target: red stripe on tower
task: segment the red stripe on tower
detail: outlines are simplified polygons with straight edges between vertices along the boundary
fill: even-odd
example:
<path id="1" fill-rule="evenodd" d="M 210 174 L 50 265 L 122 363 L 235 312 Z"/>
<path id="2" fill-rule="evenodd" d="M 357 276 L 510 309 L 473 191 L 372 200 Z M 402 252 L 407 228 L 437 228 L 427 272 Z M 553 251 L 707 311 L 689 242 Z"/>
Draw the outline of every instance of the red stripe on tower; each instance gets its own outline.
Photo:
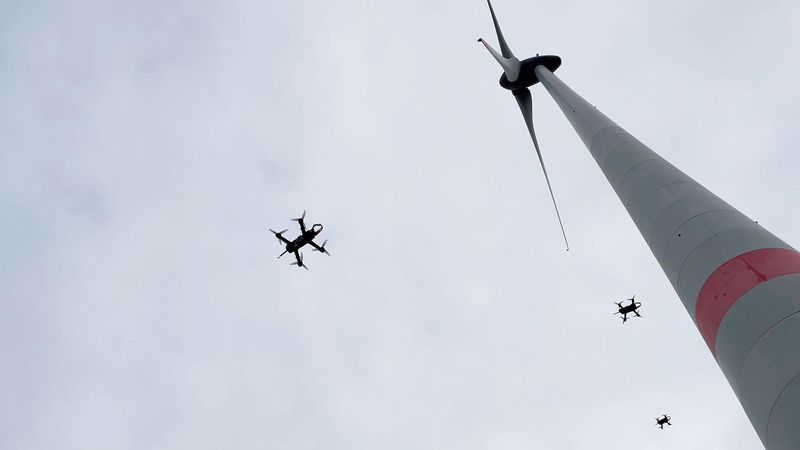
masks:
<path id="1" fill-rule="evenodd" d="M 711 351 L 716 358 L 716 336 L 723 318 L 733 305 L 747 292 L 758 285 L 774 278 L 790 274 L 800 273 L 800 253 L 793 250 L 774 248 L 751 251 L 738 256 L 728 261 L 718 268 L 705 282 L 698 296 L 695 312 L 697 326 Z"/>

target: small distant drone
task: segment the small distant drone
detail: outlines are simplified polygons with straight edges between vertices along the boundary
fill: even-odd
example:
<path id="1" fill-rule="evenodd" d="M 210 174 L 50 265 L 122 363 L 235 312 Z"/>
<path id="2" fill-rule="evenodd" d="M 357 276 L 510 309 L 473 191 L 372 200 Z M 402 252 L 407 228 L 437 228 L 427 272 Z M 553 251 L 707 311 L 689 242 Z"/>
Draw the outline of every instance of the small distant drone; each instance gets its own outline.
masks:
<path id="1" fill-rule="evenodd" d="M 291 241 L 288 240 L 281 235 L 288 230 L 287 229 L 277 232 L 271 229 L 270 230 L 281 243 L 285 244 L 285 250 L 278 258 L 287 253 L 293 253 L 297 261 L 291 264 L 308 270 L 308 266 L 303 263 L 303 254 L 299 252 L 299 249 L 308 244 L 316 251 L 330 255 L 325 248 L 327 241 L 326 239 L 321 246 L 312 241 L 323 229 L 322 224 L 315 224 L 309 229 L 305 229 L 304 219 L 307 211 L 303 211 L 302 217 L 291 220 L 298 222 L 301 231 L 301 235 Z"/>
<path id="2" fill-rule="evenodd" d="M 665 424 L 670 426 L 672 425 L 670 422 L 671 418 L 669 415 L 665 414 L 660 418 L 655 418 L 656 422 L 656 425 L 663 429 Z"/>
<path id="3" fill-rule="evenodd" d="M 628 305 L 623 306 L 622 302 L 613 302 L 618 306 L 619 310 L 614 315 L 618 314 L 622 314 L 623 324 L 628 320 L 627 314 L 635 314 L 636 317 L 643 317 L 639 314 L 638 310 L 641 306 L 641 302 L 637 302 L 633 299 L 635 299 L 635 294 L 632 298 L 628 299 L 631 303 Z"/>

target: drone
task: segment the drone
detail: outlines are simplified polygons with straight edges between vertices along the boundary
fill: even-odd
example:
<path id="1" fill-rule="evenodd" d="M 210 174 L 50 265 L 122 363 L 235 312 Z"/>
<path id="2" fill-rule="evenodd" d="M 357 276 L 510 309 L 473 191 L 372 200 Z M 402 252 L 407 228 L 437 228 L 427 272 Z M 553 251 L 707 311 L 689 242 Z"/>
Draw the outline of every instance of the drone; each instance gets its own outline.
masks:
<path id="1" fill-rule="evenodd" d="M 612 315 L 622 314 L 623 324 L 628 320 L 627 314 L 635 314 L 636 317 L 643 317 L 639 314 L 638 310 L 641 306 L 641 302 L 637 302 L 633 299 L 635 299 L 635 294 L 632 298 L 628 299 L 631 303 L 628 305 L 623 306 L 622 302 L 614 302 L 619 308 L 618 312 L 617 312 Z"/>
<path id="2" fill-rule="evenodd" d="M 270 230 L 281 243 L 286 245 L 284 252 L 280 254 L 278 258 L 282 257 L 285 253 L 293 253 L 297 261 L 290 264 L 309 270 L 308 267 L 303 261 L 303 254 L 298 250 L 308 244 L 316 251 L 330 255 L 330 254 L 325 248 L 327 241 L 326 239 L 322 245 L 317 245 L 313 240 L 316 236 L 320 234 L 323 228 L 322 224 L 314 224 L 310 229 L 306 229 L 304 222 L 306 211 L 303 211 L 302 217 L 290 220 L 298 222 L 301 232 L 299 236 L 291 241 L 285 238 L 282 234 L 289 230 L 287 229 L 277 232 L 271 229 Z"/>
<path id="3" fill-rule="evenodd" d="M 663 429 L 665 424 L 670 426 L 672 425 L 670 422 L 671 418 L 669 415 L 665 414 L 660 418 L 655 418 L 656 422 L 656 425 Z"/>

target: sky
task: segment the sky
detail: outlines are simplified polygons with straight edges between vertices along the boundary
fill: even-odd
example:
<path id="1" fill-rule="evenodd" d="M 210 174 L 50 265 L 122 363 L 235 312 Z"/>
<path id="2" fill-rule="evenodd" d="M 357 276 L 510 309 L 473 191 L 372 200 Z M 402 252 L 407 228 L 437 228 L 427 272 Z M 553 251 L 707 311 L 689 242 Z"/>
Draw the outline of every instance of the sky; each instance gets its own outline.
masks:
<path id="1" fill-rule="evenodd" d="M 497 83 L 501 70 L 476 39 L 497 43 L 484 1 L 253 1 L 0 1 L 0 422 L 2 449 L 426 449 L 668 449 L 741 450 L 762 445 L 684 308 L 607 181 L 542 86 L 532 88 L 537 132 L 572 248 L 566 253 L 544 180 L 516 103 Z M 564 61 L 556 75 L 644 143 L 790 244 L 799 245 L 799 127 L 797 2 L 687 1 L 494 1 L 508 43 L 519 57 L 557 53 Z M 304 209 L 309 223 L 322 223 L 331 257 L 305 251 L 309 272 L 292 267 L 267 229 L 291 228 Z M 645 317 L 621 324 L 613 303 L 636 294 Z M 652 419 L 668 412 L 674 425 L 661 432 Z"/>

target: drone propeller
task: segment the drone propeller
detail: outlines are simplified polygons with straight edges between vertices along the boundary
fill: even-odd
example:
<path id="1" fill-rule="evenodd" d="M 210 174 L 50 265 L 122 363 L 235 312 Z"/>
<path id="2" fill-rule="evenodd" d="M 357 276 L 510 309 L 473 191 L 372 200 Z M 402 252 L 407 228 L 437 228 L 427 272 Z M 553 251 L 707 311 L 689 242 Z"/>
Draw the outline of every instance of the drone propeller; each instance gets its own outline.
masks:
<path id="1" fill-rule="evenodd" d="M 302 267 L 307 270 L 309 270 L 306 264 L 303 263 L 303 253 L 299 253 L 298 260 L 300 261 L 296 261 L 290 264 L 295 266 Z"/>
<path id="2" fill-rule="evenodd" d="M 290 220 L 298 222 L 303 221 L 306 215 L 306 211 L 304 210 L 300 218 L 295 218 Z"/>
<path id="3" fill-rule="evenodd" d="M 271 229 L 269 229 L 275 236 L 279 241 L 282 245 L 284 242 L 281 235 L 285 232 L 289 229 L 285 229 L 279 232 L 277 232 Z M 289 251 L 287 250 L 286 250 L 278 256 L 278 260 L 279 259 L 285 254 Z"/>
<path id="4" fill-rule="evenodd" d="M 314 247 L 313 251 L 317 251 L 328 255 L 330 256 L 330 254 L 325 248 L 325 246 L 328 241 L 327 238 L 320 247 L 319 251 L 315 248 Z"/>
<path id="5" fill-rule="evenodd" d="M 289 230 L 287 229 L 285 229 L 281 231 L 277 232 L 275 230 L 269 229 L 276 237 L 280 236 L 285 232 Z"/>
<path id="6" fill-rule="evenodd" d="M 565 242 L 567 251 L 569 250 L 569 246 L 563 224 L 557 204 L 538 143 L 535 133 L 533 123 L 533 110 L 531 94 L 528 88 L 524 87 L 511 91 L 516 99 L 525 121 L 534 145 L 550 193 Z M 502 54 L 498 54 L 492 47 L 481 38 L 479 40 L 487 49 L 502 67 L 505 74 L 508 79 L 512 83 L 518 79 L 522 65 L 509 48 L 501 30 L 492 6 L 490 0 L 487 0 L 500 46 Z"/>

